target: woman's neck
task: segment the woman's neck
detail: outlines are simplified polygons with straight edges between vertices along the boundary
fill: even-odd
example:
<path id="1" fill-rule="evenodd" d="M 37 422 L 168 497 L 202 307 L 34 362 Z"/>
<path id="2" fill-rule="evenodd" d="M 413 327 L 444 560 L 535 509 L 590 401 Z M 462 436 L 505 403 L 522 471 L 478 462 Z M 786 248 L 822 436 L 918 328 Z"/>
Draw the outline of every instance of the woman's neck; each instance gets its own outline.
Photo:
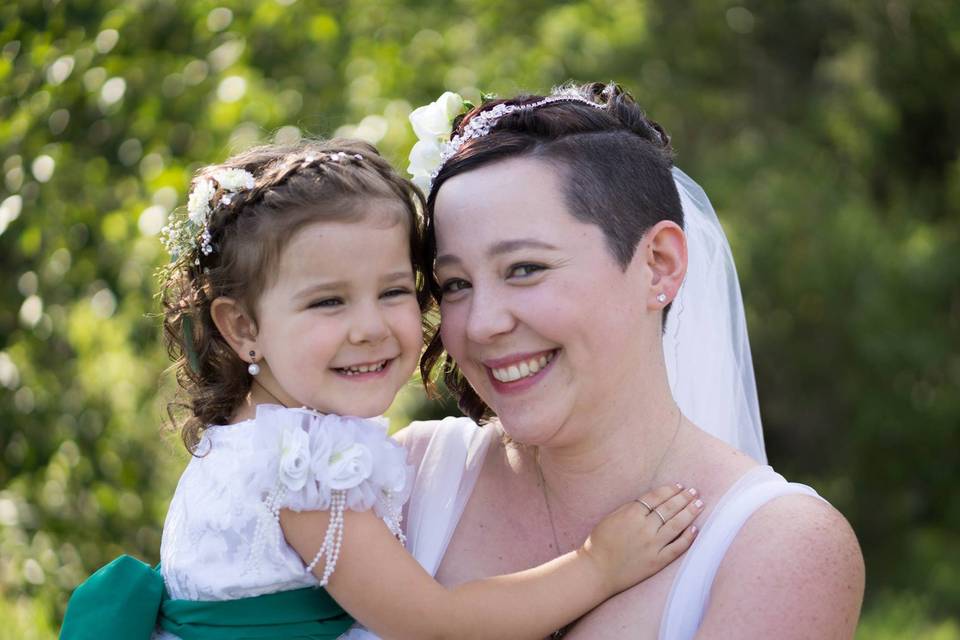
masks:
<path id="1" fill-rule="evenodd" d="M 567 425 L 561 430 L 558 444 L 541 446 L 537 455 L 545 483 L 547 498 L 557 521 L 553 526 L 569 529 L 571 534 L 585 535 L 599 519 L 620 505 L 637 498 L 654 486 L 676 482 L 681 479 L 668 477 L 671 457 L 677 450 L 689 425 L 673 399 L 665 375 L 649 377 L 645 386 L 623 386 L 595 404 L 591 414 Z M 624 388 L 638 389 L 637 393 L 622 393 Z M 650 379 L 663 381 L 651 384 Z"/>

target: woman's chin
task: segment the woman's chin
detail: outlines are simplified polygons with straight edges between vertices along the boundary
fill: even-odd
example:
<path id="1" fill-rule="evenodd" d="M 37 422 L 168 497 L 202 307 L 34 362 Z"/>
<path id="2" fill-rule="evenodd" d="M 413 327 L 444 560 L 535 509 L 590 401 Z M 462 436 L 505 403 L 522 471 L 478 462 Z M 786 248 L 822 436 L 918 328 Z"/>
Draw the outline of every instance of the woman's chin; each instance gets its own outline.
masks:
<path id="1" fill-rule="evenodd" d="M 497 416 L 505 433 L 514 441 L 523 444 L 533 446 L 551 446 L 556 439 L 562 420 L 551 420 L 548 415 L 538 414 L 534 411 L 508 411 L 503 414 L 498 413 Z"/>

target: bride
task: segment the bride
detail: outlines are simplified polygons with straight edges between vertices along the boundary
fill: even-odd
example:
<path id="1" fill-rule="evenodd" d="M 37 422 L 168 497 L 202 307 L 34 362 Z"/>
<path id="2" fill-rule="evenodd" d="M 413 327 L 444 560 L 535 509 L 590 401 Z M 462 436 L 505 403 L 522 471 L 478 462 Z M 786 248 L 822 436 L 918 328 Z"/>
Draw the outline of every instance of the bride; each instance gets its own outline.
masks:
<path id="1" fill-rule="evenodd" d="M 445 585 L 521 570 L 577 547 L 603 514 L 651 487 L 669 481 L 699 487 L 708 508 L 698 540 L 682 560 L 607 602 L 558 634 L 571 638 L 851 638 L 864 592 L 864 570 L 857 540 L 845 519 L 810 488 L 787 482 L 766 465 L 739 286 L 726 240 L 704 192 L 673 165 L 669 137 L 617 85 L 565 88 L 548 97 L 523 97 L 484 104 L 461 119 L 430 178 L 428 205 L 428 256 L 431 288 L 441 307 L 441 326 L 424 356 L 423 371 L 441 370 L 469 418 L 417 423 L 400 433 L 419 470 L 407 516 L 410 551 Z"/>

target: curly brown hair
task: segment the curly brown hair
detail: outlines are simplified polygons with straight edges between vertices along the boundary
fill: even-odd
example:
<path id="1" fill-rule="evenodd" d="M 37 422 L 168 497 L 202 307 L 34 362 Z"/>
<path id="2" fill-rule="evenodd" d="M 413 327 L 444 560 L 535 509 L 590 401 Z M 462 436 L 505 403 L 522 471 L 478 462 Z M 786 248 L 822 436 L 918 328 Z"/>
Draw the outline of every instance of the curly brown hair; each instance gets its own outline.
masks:
<path id="1" fill-rule="evenodd" d="M 437 252 L 434 231 L 434 207 L 438 191 L 447 179 L 507 158 L 527 157 L 546 163 L 559 173 L 568 210 L 577 220 L 598 226 L 603 231 L 609 251 L 623 268 L 627 267 L 643 234 L 660 220 L 671 220 L 683 227 L 683 211 L 672 175 L 673 153 L 668 133 L 657 123 L 647 117 L 631 95 L 615 84 L 590 83 L 579 86 L 565 85 L 552 94 L 571 96 L 603 106 L 602 110 L 577 100 L 555 102 L 533 109 L 519 110 L 500 118 L 487 135 L 469 140 L 445 163 L 434 179 L 427 199 L 425 241 L 421 262 L 431 294 L 438 303 L 443 295 L 433 275 L 432 264 Z M 421 376 L 432 394 L 436 386 L 432 381 L 439 377 L 457 398 L 460 409 L 477 422 L 493 417 L 490 409 L 476 393 L 444 348 L 438 326 L 432 327 L 420 365 Z M 527 95 L 505 100 L 489 101 L 475 108 L 455 123 L 453 134 L 461 134 L 472 118 L 500 104 L 521 105 L 542 101 L 545 96 Z M 665 320 L 669 304 L 662 311 Z"/>
<path id="2" fill-rule="evenodd" d="M 164 270 L 160 294 L 164 311 L 164 339 L 181 392 L 168 406 L 168 414 L 189 452 L 194 453 L 206 426 L 226 424 L 250 390 L 251 382 L 246 363 L 235 353 L 215 325 L 210 312 L 212 302 L 222 295 L 237 300 L 253 315 L 258 297 L 272 283 L 282 251 L 294 234 L 305 226 L 320 221 L 338 222 L 362 220 L 372 209 L 371 200 L 399 201 L 408 215 L 402 216 L 409 229 L 410 252 L 417 283 L 417 298 L 423 311 L 429 300 L 422 273 L 413 258 L 419 254 L 423 228 L 424 198 L 418 189 L 397 173 L 372 145 L 357 140 L 335 139 L 327 141 L 307 140 L 291 145 L 264 145 L 233 156 L 221 164 L 207 166 L 198 171 L 190 187 L 224 169 L 242 169 L 254 175 L 254 188 L 230 194 L 225 200 L 219 186 L 211 199 L 213 210 L 206 228 L 214 251 L 205 254 L 198 243 Z"/>

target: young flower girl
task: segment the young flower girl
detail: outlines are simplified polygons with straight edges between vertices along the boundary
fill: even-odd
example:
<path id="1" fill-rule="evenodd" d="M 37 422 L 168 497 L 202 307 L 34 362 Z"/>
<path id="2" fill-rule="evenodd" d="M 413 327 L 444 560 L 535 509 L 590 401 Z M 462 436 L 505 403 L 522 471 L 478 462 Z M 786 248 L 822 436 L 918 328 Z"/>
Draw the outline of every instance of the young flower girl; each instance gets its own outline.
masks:
<path id="1" fill-rule="evenodd" d="M 413 258 L 418 250 L 422 196 L 367 144 L 350 141 L 260 147 L 200 171 L 192 184 L 187 217 L 168 226 L 167 245 L 175 257 L 164 284 L 165 334 L 186 399 L 181 436 L 193 456 L 180 480 L 164 526 L 161 550 L 162 583 L 155 608 L 144 614 L 128 606 L 118 617 L 146 616 L 156 638 L 337 638 L 355 621 L 388 638 L 541 638 L 674 560 L 692 544 L 702 503 L 678 485 L 657 489 L 605 517 L 580 549 L 525 572 L 471 582 L 449 590 L 435 582 L 404 549 L 400 513 L 413 481 L 403 448 L 388 437 L 380 416 L 411 377 L 423 348 L 422 314 L 426 299 Z M 96 597 L 97 573 L 71 600 L 64 635 L 80 638 Z M 95 636 L 112 637 L 102 617 Z"/>

